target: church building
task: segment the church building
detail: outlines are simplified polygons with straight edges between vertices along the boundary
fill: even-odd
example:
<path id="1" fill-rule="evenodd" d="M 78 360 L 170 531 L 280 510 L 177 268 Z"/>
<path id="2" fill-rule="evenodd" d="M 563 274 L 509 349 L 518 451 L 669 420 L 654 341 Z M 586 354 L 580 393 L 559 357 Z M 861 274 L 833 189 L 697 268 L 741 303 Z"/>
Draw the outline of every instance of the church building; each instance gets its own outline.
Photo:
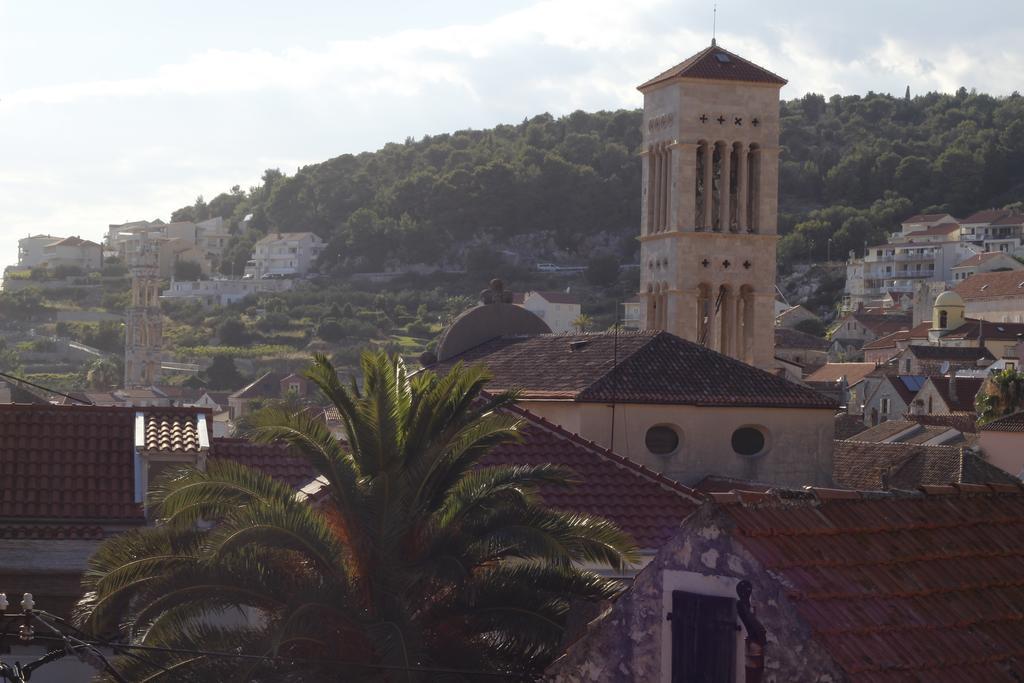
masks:
<path id="1" fill-rule="evenodd" d="M 641 244 L 641 328 L 667 331 L 763 369 L 774 367 L 774 313 L 776 262 L 779 128 L 779 93 L 786 80 L 722 48 L 713 45 L 639 86 L 644 96 Z"/>

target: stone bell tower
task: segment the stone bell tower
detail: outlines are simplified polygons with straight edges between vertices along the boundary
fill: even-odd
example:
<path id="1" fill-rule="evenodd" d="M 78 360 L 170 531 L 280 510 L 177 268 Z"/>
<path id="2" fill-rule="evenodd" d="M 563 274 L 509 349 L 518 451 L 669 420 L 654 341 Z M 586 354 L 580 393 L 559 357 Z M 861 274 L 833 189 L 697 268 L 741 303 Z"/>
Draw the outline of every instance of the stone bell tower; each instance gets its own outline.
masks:
<path id="1" fill-rule="evenodd" d="M 125 389 L 148 387 L 158 384 L 161 374 L 162 348 L 162 320 L 159 302 L 159 292 L 160 282 L 156 246 L 148 241 L 148 236 L 143 232 L 140 236 L 139 250 L 128 258 L 132 277 L 131 301 L 126 318 L 125 354 Z"/>
<path id="2" fill-rule="evenodd" d="M 644 96 L 641 243 L 641 327 L 664 330 L 764 369 L 773 367 L 778 185 L 779 93 L 786 80 L 722 48 L 712 45 L 638 87 Z"/>

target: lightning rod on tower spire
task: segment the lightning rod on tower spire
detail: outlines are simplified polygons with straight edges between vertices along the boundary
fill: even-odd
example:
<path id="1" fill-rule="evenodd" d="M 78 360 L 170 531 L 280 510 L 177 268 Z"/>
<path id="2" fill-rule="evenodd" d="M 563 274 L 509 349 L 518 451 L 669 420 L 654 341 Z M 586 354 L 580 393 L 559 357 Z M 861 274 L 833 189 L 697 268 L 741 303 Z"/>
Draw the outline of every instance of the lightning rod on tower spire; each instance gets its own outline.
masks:
<path id="1" fill-rule="evenodd" d="M 716 46 L 717 10 L 717 1 L 713 5 L 713 32 L 711 44 L 712 46 Z"/>

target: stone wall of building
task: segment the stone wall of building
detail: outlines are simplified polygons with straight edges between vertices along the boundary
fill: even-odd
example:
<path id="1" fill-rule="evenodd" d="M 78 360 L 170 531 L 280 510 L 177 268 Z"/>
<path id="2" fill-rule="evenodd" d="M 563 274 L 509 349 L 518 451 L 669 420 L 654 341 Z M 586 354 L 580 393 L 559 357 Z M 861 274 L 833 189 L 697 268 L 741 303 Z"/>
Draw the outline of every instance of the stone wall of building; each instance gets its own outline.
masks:
<path id="1" fill-rule="evenodd" d="M 586 634 L 549 668 L 545 680 L 551 683 L 622 683 L 642 681 L 646 683 L 671 683 L 671 623 L 667 619 L 671 606 L 671 591 L 676 590 L 735 597 L 735 585 L 741 580 L 750 581 L 753 586 L 752 604 L 758 618 L 767 630 L 765 683 L 822 683 L 843 681 L 847 678 L 799 619 L 785 591 L 733 536 L 731 521 L 707 504 L 683 522 L 680 533 L 660 551 L 653 561 L 637 575 L 631 588 L 601 617 L 590 624 Z M 744 632 L 737 630 L 737 651 L 742 655 Z M 742 662 L 738 656 L 736 681 L 742 681 Z"/>

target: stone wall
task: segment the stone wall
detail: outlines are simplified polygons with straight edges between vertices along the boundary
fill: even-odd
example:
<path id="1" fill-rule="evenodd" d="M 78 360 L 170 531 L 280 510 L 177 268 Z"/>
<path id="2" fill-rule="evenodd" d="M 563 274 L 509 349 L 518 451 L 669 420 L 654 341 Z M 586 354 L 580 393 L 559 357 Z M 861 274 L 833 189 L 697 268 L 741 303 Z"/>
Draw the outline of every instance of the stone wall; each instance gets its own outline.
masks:
<path id="1" fill-rule="evenodd" d="M 673 587 L 711 594 L 723 594 L 741 580 L 749 580 L 753 586 L 752 602 L 758 618 L 767 630 L 765 683 L 835 683 L 848 680 L 825 650 L 812 639 L 812 634 L 800 620 L 782 585 L 775 581 L 734 537 L 731 521 L 707 503 L 683 523 L 680 532 L 636 578 L 633 584 L 604 615 L 590 624 L 586 633 L 549 667 L 545 680 L 554 683 L 625 683 L 630 682 L 667 683 L 671 681 L 671 624 L 667 619 Z M 738 631 L 737 646 L 742 654 L 743 631 Z M 743 681 L 742 666 L 738 664 L 736 681 Z"/>

